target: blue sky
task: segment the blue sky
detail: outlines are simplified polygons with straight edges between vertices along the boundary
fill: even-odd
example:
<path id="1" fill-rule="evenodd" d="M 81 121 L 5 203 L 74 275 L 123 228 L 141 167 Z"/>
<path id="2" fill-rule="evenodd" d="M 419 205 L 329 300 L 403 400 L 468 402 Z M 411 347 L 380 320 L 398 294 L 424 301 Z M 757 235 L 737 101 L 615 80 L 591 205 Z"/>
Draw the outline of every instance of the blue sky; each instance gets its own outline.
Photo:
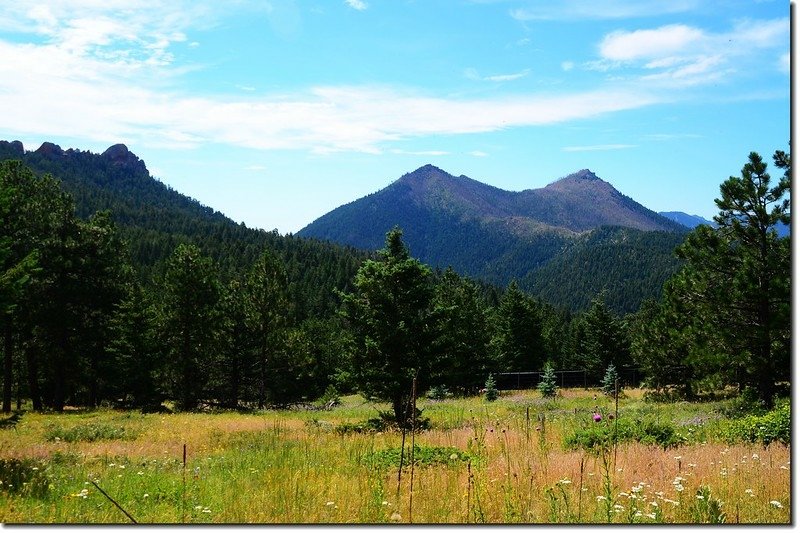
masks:
<path id="1" fill-rule="evenodd" d="M 721 181 L 739 172 L 751 150 L 768 157 L 777 149 L 790 149 L 789 2 L 774 0 L 306 0 L 141 0 L 18 0 L 0 3 L 0 139 L 22 141 L 29 150 L 48 140 L 65 147 L 100 152 L 112 144 L 125 143 L 161 181 L 251 227 L 294 232 L 335 207 L 375 191 L 426 163 L 509 190 L 537 188 L 586 167 L 653 211 L 677 210 L 712 218 Z"/>

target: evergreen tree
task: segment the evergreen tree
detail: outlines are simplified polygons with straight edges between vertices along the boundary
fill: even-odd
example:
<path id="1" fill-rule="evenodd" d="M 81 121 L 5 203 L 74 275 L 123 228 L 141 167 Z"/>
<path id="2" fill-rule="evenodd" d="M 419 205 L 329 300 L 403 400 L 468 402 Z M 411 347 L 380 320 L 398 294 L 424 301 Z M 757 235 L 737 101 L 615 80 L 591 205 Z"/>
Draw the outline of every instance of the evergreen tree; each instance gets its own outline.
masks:
<path id="1" fill-rule="evenodd" d="M 179 245 L 168 262 L 163 289 L 163 335 L 168 357 L 167 363 L 171 381 L 171 392 L 180 410 L 191 410 L 197 407 L 203 395 L 213 361 L 212 350 L 218 324 L 217 304 L 220 296 L 220 289 L 215 267 L 211 259 L 203 256 L 199 248 L 192 245 Z"/>
<path id="2" fill-rule="evenodd" d="M 499 397 L 499 391 L 496 386 L 496 382 L 492 374 L 489 374 L 485 382 L 484 387 L 484 397 L 486 401 L 491 402 L 496 401 Z"/>
<path id="3" fill-rule="evenodd" d="M 544 342 L 542 334 L 543 322 L 542 311 L 537 303 L 519 289 L 516 283 L 512 282 L 507 289 L 495 313 L 495 337 L 491 340 L 499 368 L 505 371 L 527 371 L 542 367 L 547 355 L 544 351 Z"/>
<path id="4" fill-rule="evenodd" d="M 546 398 L 555 398 L 558 390 L 556 374 L 552 365 L 549 362 L 545 364 L 544 371 L 541 380 L 537 386 L 537 390 Z"/>
<path id="5" fill-rule="evenodd" d="M 247 300 L 247 322 L 256 352 L 257 378 L 257 400 L 259 409 L 264 409 L 267 400 L 269 375 L 271 359 L 275 357 L 285 334 L 289 312 L 286 295 L 287 279 L 284 264 L 271 250 L 265 250 L 251 268 L 246 280 L 245 292 Z"/>
<path id="6" fill-rule="evenodd" d="M 488 355 L 490 350 L 491 332 L 487 307 L 479 295 L 478 289 L 475 283 L 460 277 L 451 269 L 447 269 L 436 284 L 434 295 L 434 320 L 437 328 L 434 349 L 439 355 L 438 369 L 431 378 L 432 382 L 463 393 L 470 392 L 475 393 L 481 386 L 480 377 L 494 367 Z"/>
<path id="7" fill-rule="evenodd" d="M 777 222 L 789 224 L 789 199 L 783 197 L 790 190 L 790 157 L 782 152 L 776 152 L 774 159 L 778 167 L 784 169 L 784 175 L 774 187 L 766 165 L 758 154 L 752 152 L 739 177 L 732 176 L 720 186 L 721 197 L 715 201 L 720 211 L 714 218 L 717 228 L 702 225 L 693 231 L 677 252 L 688 264 L 669 282 L 668 305 L 680 309 L 689 318 L 680 333 L 686 340 L 690 349 L 688 360 L 694 364 L 717 361 L 722 363 L 723 377 L 728 382 L 735 380 L 755 387 L 765 405 L 772 405 L 776 380 L 789 379 L 790 313 L 790 243 L 789 238 L 779 238 L 775 229 Z"/>
<path id="8" fill-rule="evenodd" d="M 578 322 L 573 329 L 573 334 L 577 336 L 574 344 L 577 352 L 575 355 L 578 366 L 585 369 L 589 375 L 600 375 L 609 364 L 614 364 L 622 366 L 630 362 L 630 350 L 627 335 L 623 322 L 611 312 L 604 302 L 604 295 L 600 295 L 593 300 L 590 308 L 578 318 Z"/>
<path id="9" fill-rule="evenodd" d="M 354 340 L 353 369 L 355 380 L 360 390 L 368 397 L 390 402 L 396 422 L 406 426 L 410 420 L 407 407 L 411 396 L 413 378 L 418 377 L 417 390 L 422 391 L 427 389 L 432 371 L 435 367 L 434 356 L 430 349 L 434 332 L 431 321 L 433 289 L 430 269 L 412 257 L 402 240 L 402 231 L 397 227 L 387 233 L 385 248 L 379 252 L 379 260 L 367 260 L 358 271 L 354 283 L 354 292 L 343 296 L 343 312 L 352 331 Z"/>
<path id="10" fill-rule="evenodd" d="M 117 305 L 110 322 L 111 338 L 108 348 L 118 366 L 116 389 L 126 405 L 131 407 L 146 408 L 154 407 L 161 403 L 162 395 L 159 386 L 158 379 L 164 359 L 157 337 L 157 315 L 155 306 L 150 297 L 139 284 L 132 281 L 126 286 L 126 295 Z"/>
<path id="11" fill-rule="evenodd" d="M 616 368 L 612 362 L 607 368 L 601 383 L 601 387 L 605 395 L 615 397 L 622 389 L 621 385 L 617 389 L 617 384 L 619 379 L 619 375 Z"/>

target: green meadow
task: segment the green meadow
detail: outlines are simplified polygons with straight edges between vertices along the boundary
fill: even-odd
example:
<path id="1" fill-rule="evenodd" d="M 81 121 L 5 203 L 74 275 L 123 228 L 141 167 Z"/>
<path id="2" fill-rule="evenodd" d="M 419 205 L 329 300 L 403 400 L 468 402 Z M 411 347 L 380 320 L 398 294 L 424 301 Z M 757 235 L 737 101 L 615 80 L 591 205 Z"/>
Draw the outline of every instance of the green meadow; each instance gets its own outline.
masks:
<path id="1" fill-rule="evenodd" d="M 736 399 L 701 402 L 659 403 L 645 401 L 641 390 L 627 390 L 617 405 L 598 390 L 561 390 L 557 398 L 549 401 L 534 391 L 507 391 L 494 403 L 480 397 L 418 401 L 426 429 L 406 433 L 377 425 L 378 412 L 389 407 L 349 395 L 332 409 L 163 414 L 100 410 L 44 414 L 25 411 L 2 424 L 0 431 L 0 520 L 4 523 L 299 523 L 667 523 L 790 523 L 790 448 L 776 432 L 782 427 L 788 432 L 788 403 L 763 416 L 742 417 Z"/>

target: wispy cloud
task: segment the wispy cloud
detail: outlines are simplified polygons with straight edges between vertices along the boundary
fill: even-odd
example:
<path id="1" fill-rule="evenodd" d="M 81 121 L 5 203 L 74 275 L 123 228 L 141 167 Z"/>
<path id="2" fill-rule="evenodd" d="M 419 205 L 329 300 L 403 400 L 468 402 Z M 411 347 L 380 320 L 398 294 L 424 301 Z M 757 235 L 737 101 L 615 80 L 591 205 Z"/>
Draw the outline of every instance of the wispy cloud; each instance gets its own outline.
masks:
<path id="1" fill-rule="evenodd" d="M 345 3 L 350 7 L 359 11 L 362 11 L 367 9 L 368 8 L 368 4 L 362 0 L 345 0 Z"/>
<path id="2" fill-rule="evenodd" d="M 430 156 L 442 156 L 449 155 L 450 152 L 438 150 L 411 151 L 397 149 L 391 149 L 390 153 L 401 155 Z"/>
<path id="3" fill-rule="evenodd" d="M 523 22 L 539 20 L 573 20 L 586 19 L 595 20 L 652 17 L 660 15 L 680 13 L 690 11 L 697 7 L 699 0 L 672 0 L 667 2 L 660 0 L 596 0 L 589 2 L 582 0 L 551 0 L 544 2 L 536 0 L 528 2 L 524 7 L 515 8 L 510 11 L 510 15 L 515 19 Z"/>
<path id="4" fill-rule="evenodd" d="M 526 77 L 530 74 L 530 69 L 525 69 L 519 72 L 506 74 L 501 74 L 486 76 L 481 76 L 475 68 L 467 68 L 464 72 L 466 78 L 477 81 L 504 82 L 513 81 Z"/>
<path id="5" fill-rule="evenodd" d="M 568 152 L 602 151 L 619 150 L 634 148 L 638 145 L 624 144 L 602 144 L 598 145 L 574 146 L 563 147 L 561 151 Z"/>
<path id="6" fill-rule="evenodd" d="M 717 81 L 734 73 L 748 60 L 759 61 L 764 50 L 773 49 L 787 49 L 789 45 L 789 19 L 777 19 L 773 20 L 743 20 L 736 23 L 728 32 L 713 32 L 682 24 L 673 24 L 651 29 L 642 29 L 631 31 L 615 31 L 606 35 L 598 45 L 599 60 L 587 62 L 583 66 L 588 70 L 609 71 L 627 67 L 641 68 L 651 72 L 642 75 L 641 80 L 653 82 L 670 83 L 674 86 L 689 86 Z"/>
<path id="7" fill-rule="evenodd" d="M 489 155 L 488 153 L 480 150 L 474 150 L 467 153 L 470 155 L 474 157 L 488 157 Z"/>

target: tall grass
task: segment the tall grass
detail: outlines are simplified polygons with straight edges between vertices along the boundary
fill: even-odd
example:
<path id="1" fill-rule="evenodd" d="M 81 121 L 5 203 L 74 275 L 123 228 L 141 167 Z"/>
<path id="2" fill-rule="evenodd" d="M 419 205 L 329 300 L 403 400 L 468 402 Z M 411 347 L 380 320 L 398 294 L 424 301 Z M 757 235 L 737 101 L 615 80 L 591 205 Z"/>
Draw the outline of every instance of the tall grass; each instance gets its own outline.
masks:
<path id="1" fill-rule="evenodd" d="M 251 414 L 136 414 L 101 411 L 65 415 L 26 413 L 14 428 L 0 430 L 0 521 L 7 523 L 129 523 L 129 519 L 93 486 L 92 480 L 139 523 L 373 523 L 407 522 L 411 492 L 410 465 L 397 488 L 397 466 L 392 459 L 402 445 L 399 431 L 336 432 L 337 425 L 362 422 L 384 409 L 352 396 L 330 412 L 268 411 Z M 674 449 L 629 439 L 618 444 L 616 463 L 603 452 L 564 446 L 577 430 L 594 428 L 591 415 L 596 405 L 605 415 L 613 408 L 608 400 L 590 391 L 567 390 L 555 401 L 544 401 L 537 392 L 507 394 L 489 405 L 479 398 L 418 401 L 433 428 L 414 435 L 413 523 L 692 523 L 724 520 L 728 523 L 790 523 L 790 453 L 787 445 L 730 442 L 732 422 L 719 416 L 716 404 L 644 404 L 639 391 L 628 391 L 620 401 L 620 427 L 630 419 L 667 422 L 685 439 Z M 55 439 L 54 432 L 86 432 L 89 426 L 123 428 L 100 439 Z M 182 456 L 184 443 L 188 451 L 185 471 Z"/>

